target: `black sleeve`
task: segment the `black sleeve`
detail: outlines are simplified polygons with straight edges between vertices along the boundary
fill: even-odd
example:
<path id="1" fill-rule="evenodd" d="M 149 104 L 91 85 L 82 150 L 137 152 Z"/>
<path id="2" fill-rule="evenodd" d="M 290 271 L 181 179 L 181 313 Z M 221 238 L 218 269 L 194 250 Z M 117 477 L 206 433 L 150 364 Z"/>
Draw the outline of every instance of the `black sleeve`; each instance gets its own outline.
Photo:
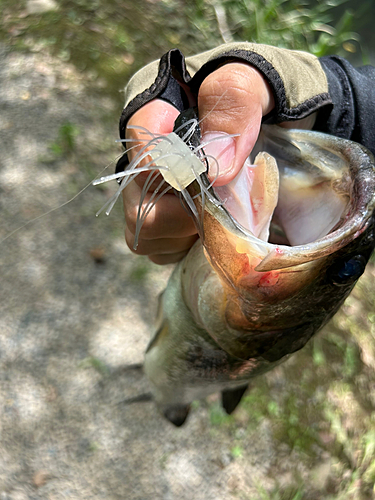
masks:
<path id="1" fill-rule="evenodd" d="M 320 62 L 327 76 L 330 96 L 333 103 L 333 109 L 328 117 L 322 114 L 317 120 L 314 129 L 329 133 L 343 138 L 347 138 L 362 144 L 375 154 L 375 67 L 367 66 L 355 68 L 349 64 L 346 60 L 336 56 L 320 58 Z"/>

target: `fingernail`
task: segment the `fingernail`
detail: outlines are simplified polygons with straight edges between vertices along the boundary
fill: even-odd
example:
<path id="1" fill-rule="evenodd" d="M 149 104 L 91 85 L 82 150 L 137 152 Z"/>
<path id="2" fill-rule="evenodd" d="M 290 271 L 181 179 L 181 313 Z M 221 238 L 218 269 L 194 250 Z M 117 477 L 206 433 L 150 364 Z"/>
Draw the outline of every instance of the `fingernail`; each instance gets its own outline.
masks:
<path id="1" fill-rule="evenodd" d="M 201 144 L 205 144 L 204 149 L 205 154 L 208 156 L 210 178 L 223 175 L 230 171 L 235 157 L 236 143 L 234 138 L 223 132 L 207 132 L 202 136 Z"/>

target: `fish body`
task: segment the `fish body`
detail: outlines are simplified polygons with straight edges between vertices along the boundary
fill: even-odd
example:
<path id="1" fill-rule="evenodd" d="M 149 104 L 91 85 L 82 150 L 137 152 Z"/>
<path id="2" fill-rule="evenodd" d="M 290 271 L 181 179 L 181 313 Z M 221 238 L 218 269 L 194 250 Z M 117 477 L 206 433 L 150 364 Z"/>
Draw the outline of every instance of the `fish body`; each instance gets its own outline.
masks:
<path id="1" fill-rule="evenodd" d="M 254 212 L 252 229 L 244 227 L 226 207 L 203 173 L 200 178 L 214 195 L 203 197 L 200 183 L 194 181 L 187 189 L 196 208 L 196 221 L 200 237 L 188 254 L 176 267 L 160 300 L 155 329 L 145 355 L 144 370 L 150 381 L 157 405 L 165 416 L 176 425 L 184 423 L 191 402 L 221 390 L 224 408 L 230 413 L 236 406 L 251 379 L 268 371 L 304 346 L 308 341 L 337 311 L 362 273 L 375 245 L 374 224 L 375 190 L 374 158 L 364 147 L 349 141 L 310 131 L 289 131 L 276 126 L 264 127 L 255 149 L 264 152 L 254 162 L 265 163 L 264 171 L 249 168 L 248 176 L 253 184 L 250 188 L 260 200 L 269 199 L 271 217 L 258 215 L 262 204 L 251 201 Z M 274 183 L 278 183 L 277 203 L 273 203 Z M 259 229 L 257 221 L 271 219 Z M 260 176 L 258 188 L 253 175 Z M 276 175 L 273 157 L 278 165 Z"/>

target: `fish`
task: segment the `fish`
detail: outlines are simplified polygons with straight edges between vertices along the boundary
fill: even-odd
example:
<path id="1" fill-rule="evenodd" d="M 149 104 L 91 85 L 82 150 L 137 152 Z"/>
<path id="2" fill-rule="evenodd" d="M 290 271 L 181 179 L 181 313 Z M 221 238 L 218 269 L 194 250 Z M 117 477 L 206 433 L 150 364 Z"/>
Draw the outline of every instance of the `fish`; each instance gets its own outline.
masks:
<path id="1" fill-rule="evenodd" d="M 185 423 L 193 401 L 221 391 L 222 406 L 229 415 L 234 411 L 254 377 L 260 376 L 285 361 L 308 342 L 336 313 L 364 271 L 375 245 L 375 159 L 364 146 L 348 140 L 319 132 L 284 128 L 278 125 L 264 125 L 250 158 L 233 181 L 226 186 L 214 187 L 213 173 L 217 159 L 205 155 L 196 110 L 192 108 L 181 113 L 175 123 L 174 132 L 166 137 L 152 136 L 125 171 L 109 177 L 123 177 L 119 190 L 109 203 L 109 209 L 127 182 L 135 177 L 141 161 L 148 161 L 141 169 L 151 171 L 140 205 L 156 171 L 164 174 L 152 198 L 139 217 L 140 225 L 151 208 L 164 193 L 173 189 L 195 221 L 199 238 L 184 259 L 177 264 L 159 301 L 155 327 L 145 354 L 144 371 L 150 383 L 154 400 L 161 413 L 177 427 Z"/>

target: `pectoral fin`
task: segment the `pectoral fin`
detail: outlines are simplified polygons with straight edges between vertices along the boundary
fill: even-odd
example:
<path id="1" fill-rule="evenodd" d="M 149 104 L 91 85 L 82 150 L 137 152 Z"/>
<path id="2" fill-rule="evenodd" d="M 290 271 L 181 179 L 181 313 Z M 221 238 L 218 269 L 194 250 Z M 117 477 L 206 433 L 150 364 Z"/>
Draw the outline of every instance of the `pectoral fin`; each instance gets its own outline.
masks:
<path id="1" fill-rule="evenodd" d="M 231 389 L 223 390 L 221 394 L 222 396 L 222 405 L 227 414 L 231 414 L 237 407 L 241 400 L 243 395 L 248 388 L 248 384 L 235 389 Z"/>
<path id="2" fill-rule="evenodd" d="M 189 413 L 190 409 L 190 405 L 172 405 L 164 409 L 163 413 L 165 417 L 173 424 L 177 427 L 179 427 L 183 425 Z"/>

